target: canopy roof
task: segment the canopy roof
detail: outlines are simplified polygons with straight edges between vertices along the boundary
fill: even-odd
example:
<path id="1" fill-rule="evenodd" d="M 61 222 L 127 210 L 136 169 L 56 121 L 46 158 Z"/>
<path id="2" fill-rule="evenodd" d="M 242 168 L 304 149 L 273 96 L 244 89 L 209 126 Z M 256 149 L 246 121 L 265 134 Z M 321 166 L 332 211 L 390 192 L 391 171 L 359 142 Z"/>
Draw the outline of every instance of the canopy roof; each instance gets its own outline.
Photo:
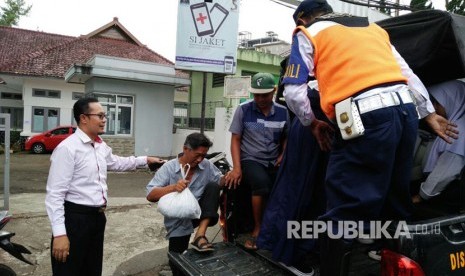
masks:
<path id="1" fill-rule="evenodd" d="M 465 77 L 465 17 L 443 11 L 435 10 L 426 10 L 412 13 L 375 22 L 385 29 L 390 35 L 391 42 L 413 70 L 420 78 L 426 86 L 448 80 Z"/>

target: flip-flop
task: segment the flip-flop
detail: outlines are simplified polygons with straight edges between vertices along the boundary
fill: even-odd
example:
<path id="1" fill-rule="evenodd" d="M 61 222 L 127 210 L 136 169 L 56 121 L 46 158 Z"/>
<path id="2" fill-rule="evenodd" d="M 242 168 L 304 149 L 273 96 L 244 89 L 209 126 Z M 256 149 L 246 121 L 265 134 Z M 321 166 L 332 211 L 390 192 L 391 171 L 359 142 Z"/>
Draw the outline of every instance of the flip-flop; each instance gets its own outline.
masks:
<path id="1" fill-rule="evenodd" d="M 214 251 L 214 247 L 213 249 L 212 245 L 205 236 L 200 236 L 196 238 L 195 239 L 191 244 L 194 249 L 195 250 L 199 252 L 210 252 Z M 200 243 L 200 242 L 203 238 L 205 241 L 204 243 Z"/>
<path id="2" fill-rule="evenodd" d="M 256 250 L 258 249 L 256 245 L 256 239 L 258 238 L 251 236 L 253 237 L 248 238 L 244 243 L 244 248 L 248 250 Z"/>

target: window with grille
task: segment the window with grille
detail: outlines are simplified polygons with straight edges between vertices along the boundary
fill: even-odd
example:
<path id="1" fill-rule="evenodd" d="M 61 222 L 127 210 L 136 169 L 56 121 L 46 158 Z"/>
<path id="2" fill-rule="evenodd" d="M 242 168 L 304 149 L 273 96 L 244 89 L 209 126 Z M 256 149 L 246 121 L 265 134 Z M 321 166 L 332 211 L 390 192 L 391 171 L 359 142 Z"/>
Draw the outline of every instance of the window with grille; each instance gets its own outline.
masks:
<path id="1" fill-rule="evenodd" d="M 223 87 L 224 85 L 224 79 L 226 75 L 226 74 L 213 73 L 212 86 L 212 88 L 219 87 Z"/>
<path id="2" fill-rule="evenodd" d="M 35 97 L 42 97 L 53 98 L 57 98 L 57 99 L 61 98 L 61 91 L 52 90 L 40 89 L 33 89 L 32 94 Z"/>
<path id="3" fill-rule="evenodd" d="M 40 133 L 58 126 L 59 120 L 60 109 L 56 108 L 38 107 L 32 107 L 32 131 Z"/>
<path id="4" fill-rule="evenodd" d="M 133 122 L 134 100 L 134 96 L 122 95 L 116 94 L 94 93 L 90 93 L 90 96 L 97 98 L 100 103 L 105 111 L 107 115 L 106 130 L 105 135 L 131 135 L 132 133 Z"/>
<path id="5" fill-rule="evenodd" d="M 2 92 L 1 91 L 0 97 L 1 99 L 16 100 L 22 100 L 22 94 L 18 93 Z"/>

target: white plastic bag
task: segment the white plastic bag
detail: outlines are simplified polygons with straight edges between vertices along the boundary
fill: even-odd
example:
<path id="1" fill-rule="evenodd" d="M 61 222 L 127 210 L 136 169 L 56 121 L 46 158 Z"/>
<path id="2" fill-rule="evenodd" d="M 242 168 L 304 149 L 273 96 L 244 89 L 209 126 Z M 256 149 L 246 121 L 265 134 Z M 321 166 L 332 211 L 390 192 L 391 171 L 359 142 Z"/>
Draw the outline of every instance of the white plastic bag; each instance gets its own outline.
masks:
<path id="1" fill-rule="evenodd" d="M 186 188 L 181 192 L 172 192 L 161 197 L 158 202 L 158 211 L 166 217 L 174 218 L 189 219 L 196 219 L 200 218 L 201 213 L 201 209 L 196 198 L 189 189 L 190 188 Z M 190 165 L 186 163 L 183 167 L 180 163 L 180 171 L 184 180 L 188 174 L 190 169 Z"/>
<path id="2" fill-rule="evenodd" d="M 173 218 L 190 219 L 196 219 L 200 218 L 201 210 L 197 200 L 190 190 L 187 188 L 180 192 L 172 192 L 161 197 L 158 203 L 158 211 L 163 215 L 167 217 Z"/>

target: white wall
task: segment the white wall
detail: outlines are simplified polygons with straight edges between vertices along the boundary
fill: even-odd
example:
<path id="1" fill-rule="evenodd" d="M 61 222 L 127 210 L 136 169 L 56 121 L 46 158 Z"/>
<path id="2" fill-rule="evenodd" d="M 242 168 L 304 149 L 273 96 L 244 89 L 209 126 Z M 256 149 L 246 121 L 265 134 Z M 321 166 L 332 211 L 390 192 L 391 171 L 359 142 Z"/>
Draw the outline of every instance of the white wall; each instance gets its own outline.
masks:
<path id="1" fill-rule="evenodd" d="M 0 106 L 3 107 L 10 107 L 21 108 L 23 107 L 22 100 L 17 100 L 5 99 L 1 99 Z M 8 92 L 3 90 L 0 92 Z"/>
<path id="2" fill-rule="evenodd" d="M 215 124 L 215 131 L 205 131 L 204 134 L 213 142 L 213 146 L 209 151 L 210 153 L 215 152 L 226 152 L 228 161 L 232 165 L 232 161 L 230 153 L 230 145 L 231 135 L 229 131 L 230 122 L 235 111 L 235 108 L 228 109 L 221 107 L 216 109 Z M 182 149 L 186 136 L 194 132 L 199 132 L 199 130 L 185 129 L 177 129 L 176 133 L 173 136 L 173 145 L 171 153 L 171 156 L 175 156 L 182 151 Z"/>
<path id="3" fill-rule="evenodd" d="M 59 108 L 60 112 L 58 125 L 67 125 L 72 123 L 72 108 L 75 100 L 72 100 L 72 92 L 84 92 L 84 85 L 66 83 L 61 80 L 34 79 L 32 78 L 24 80 L 23 93 L 24 119 L 22 136 L 28 136 L 32 135 L 32 107 L 46 107 Z M 59 99 L 40 97 L 32 97 L 32 89 L 37 89 L 56 90 L 61 91 L 61 98 Z"/>
<path id="4" fill-rule="evenodd" d="M 197 129 L 179 129 L 179 127 L 173 135 L 173 142 L 170 156 L 174 157 L 178 154 L 182 152 L 185 139 L 189 134 L 201 131 Z M 204 131 L 204 133 L 213 143 L 213 147 L 208 151 L 210 152 L 214 152 L 215 142 L 214 132 L 210 131 Z"/>
<path id="5" fill-rule="evenodd" d="M 18 101 L 24 108 L 24 119 L 22 136 L 29 136 L 33 135 L 32 130 L 32 107 L 44 107 L 59 108 L 60 112 L 58 125 L 66 125 L 72 123 L 72 108 L 75 102 L 72 98 L 72 92 L 78 92 L 82 93 L 89 92 L 95 92 L 117 94 L 133 95 L 135 100 L 133 108 L 133 136 L 135 139 L 135 155 L 144 155 L 170 156 L 172 148 L 172 137 L 174 94 L 174 86 L 141 82 L 125 81 L 106 78 L 92 78 L 86 85 L 65 83 L 61 80 L 33 78 L 24 79 L 23 92 L 23 101 Z M 59 99 L 32 96 L 32 89 L 38 89 L 57 90 L 61 92 L 61 98 Z"/>
<path id="6" fill-rule="evenodd" d="M 166 156 L 170 156 L 173 141 L 172 136 L 174 96 L 174 86 L 139 82 L 127 81 L 104 78 L 93 78 L 86 83 L 86 92 L 107 93 L 129 95 L 134 96 L 133 136 L 135 139 L 135 155 L 145 155 Z"/>
<path id="7" fill-rule="evenodd" d="M 215 136 L 215 142 L 213 146 L 212 151 L 224 152 L 226 153 L 228 162 L 232 165 L 232 160 L 230 151 L 231 139 L 231 133 L 229 132 L 229 128 L 235 111 L 237 106 L 233 108 L 226 108 L 222 107 L 216 108 L 215 125 L 214 138 Z"/>
<path id="8" fill-rule="evenodd" d="M 135 105 L 136 110 L 134 123 L 136 128 L 135 135 L 136 139 L 135 148 L 136 155 L 149 154 L 159 156 L 169 156 L 173 143 L 173 135 L 172 130 L 173 126 L 174 88 L 173 86 L 146 84 L 149 87 L 138 93 Z"/>

